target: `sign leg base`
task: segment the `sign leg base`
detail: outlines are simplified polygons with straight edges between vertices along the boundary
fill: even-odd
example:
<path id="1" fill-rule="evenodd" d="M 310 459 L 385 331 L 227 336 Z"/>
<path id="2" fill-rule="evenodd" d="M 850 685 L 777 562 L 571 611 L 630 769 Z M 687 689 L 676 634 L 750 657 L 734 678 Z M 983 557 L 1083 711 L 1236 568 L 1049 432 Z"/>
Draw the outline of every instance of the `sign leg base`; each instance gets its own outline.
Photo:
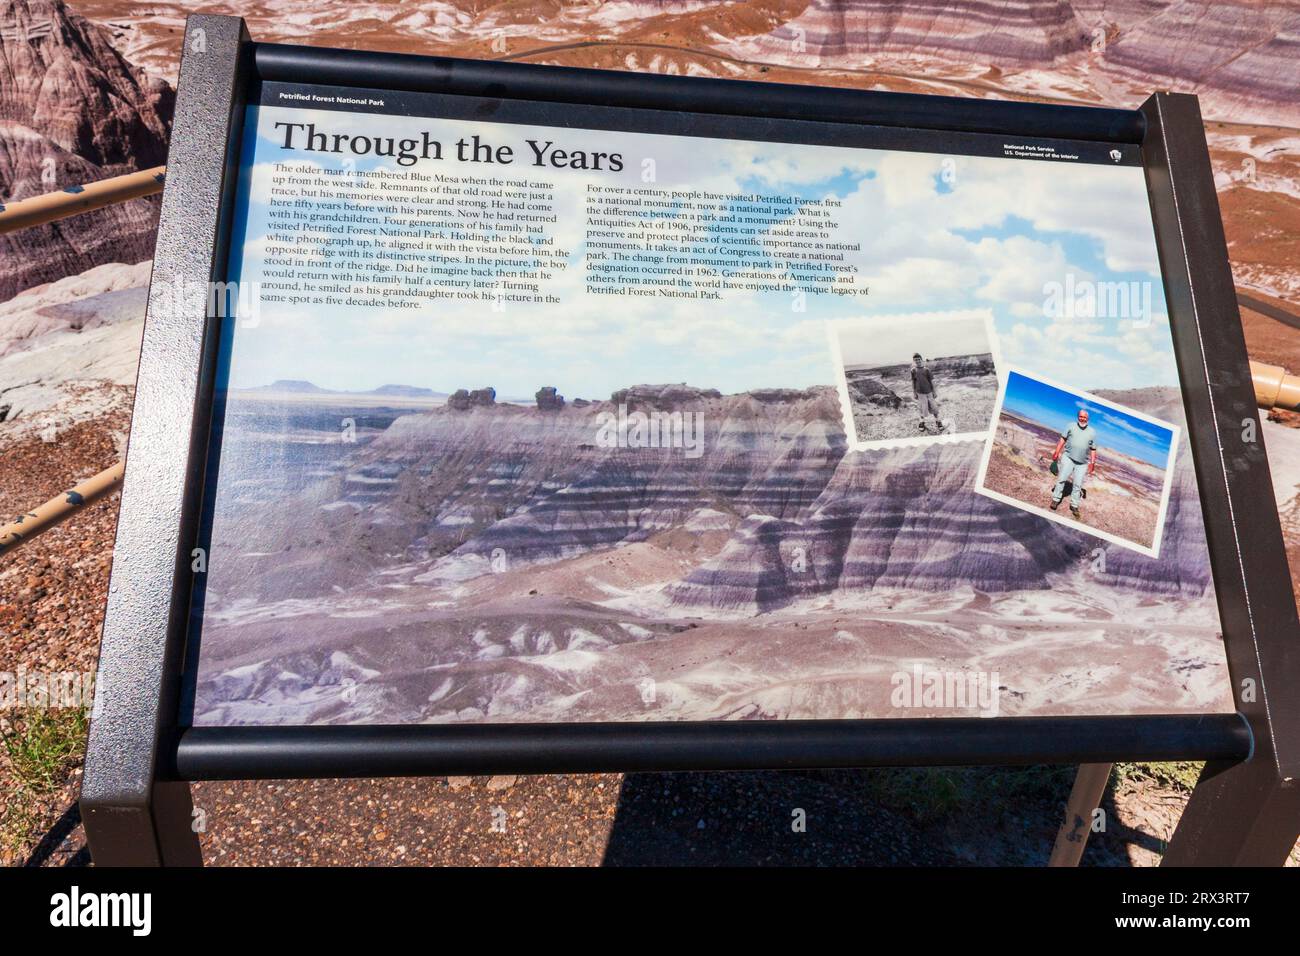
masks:
<path id="1" fill-rule="evenodd" d="M 203 862 L 198 837 L 193 827 L 194 811 L 189 783 L 185 782 L 156 782 L 151 789 L 151 799 L 142 806 L 115 805 L 94 800 L 83 800 L 81 808 L 83 822 L 92 859 L 96 866 L 201 866 Z"/>
<path id="2" fill-rule="evenodd" d="M 1162 866 L 1282 866 L 1300 836 L 1300 784 L 1283 785 L 1272 762 L 1256 760 L 1241 763 L 1207 762 L 1164 855 Z"/>

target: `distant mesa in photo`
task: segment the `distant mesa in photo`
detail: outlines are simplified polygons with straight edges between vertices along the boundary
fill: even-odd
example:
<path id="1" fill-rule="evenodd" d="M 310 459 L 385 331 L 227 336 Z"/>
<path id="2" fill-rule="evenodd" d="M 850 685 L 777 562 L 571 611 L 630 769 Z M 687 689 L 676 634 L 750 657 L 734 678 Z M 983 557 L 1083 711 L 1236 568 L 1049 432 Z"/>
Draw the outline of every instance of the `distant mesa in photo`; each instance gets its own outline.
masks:
<path id="1" fill-rule="evenodd" d="M 277 380 L 269 385 L 256 387 L 252 391 L 276 391 L 306 393 L 326 393 L 330 391 L 304 380 Z"/>
<path id="2" fill-rule="evenodd" d="M 413 397 L 443 397 L 444 393 L 440 393 L 428 388 L 397 384 L 388 384 L 372 390 L 371 394 Z"/>
<path id="3" fill-rule="evenodd" d="M 439 392 L 429 388 L 402 384 L 388 384 L 369 390 L 339 390 L 323 388 L 308 380 L 296 379 L 279 379 L 267 385 L 233 390 L 237 392 L 270 395 L 329 396 L 362 396 L 416 399 L 442 400 L 448 397 L 447 393 Z"/>

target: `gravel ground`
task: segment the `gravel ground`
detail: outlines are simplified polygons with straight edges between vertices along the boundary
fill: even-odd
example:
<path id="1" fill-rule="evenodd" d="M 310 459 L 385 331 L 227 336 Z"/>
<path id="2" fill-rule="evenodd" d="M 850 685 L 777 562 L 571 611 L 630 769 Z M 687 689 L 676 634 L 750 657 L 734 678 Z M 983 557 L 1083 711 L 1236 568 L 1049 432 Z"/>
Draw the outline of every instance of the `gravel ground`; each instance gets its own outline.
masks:
<path id="1" fill-rule="evenodd" d="M 30 669 L 85 670 L 95 665 L 117 513 L 118 494 L 113 494 L 5 557 L 0 567 L 0 625 L 6 638 L 0 648 L 0 670 L 13 670 L 22 662 Z M 0 471 L 0 512 L 6 521 L 27 508 L 37 505 L 115 462 L 120 456 L 117 438 L 125 433 L 130 418 L 124 413 L 104 419 L 76 424 L 48 443 L 33 437 L 3 448 L 3 467 Z"/>
<path id="2" fill-rule="evenodd" d="M 0 559 L 0 671 L 16 674 L 24 667 L 28 674 L 91 671 L 96 666 L 119 495 L 114 494 Z M 15 441 L 5 441 L 6 431 L 16 431 L 17 422 L 0 424 L 0 520 L 6 521 L 118 460 L 130 416 L 123 411 L 91 421 L 74 424 L 44 440 L 30 434 Z M 18 780 L 6 748 L 0 748 L 0 864 L 21 863 L 72 804 L 79 787 L 79 766 L 63 785 L 33 793 Z M 12 712 L 0 709 L 0 733 L 8 735 L 15 729 Z M 55 854 L 61 860 L 77 853 L 73 844 Z"/>
<path id="3" fill-rule="evenodd" d="M 205 783 L 194 785 L 195 804 L 205 811 L 204 858 L 209 865 L 662 865 L 854 865 L 887 866 L 1042 865 L 1047 861 L 1074 768 L 990 769 L 963 770 L 759 772 Z M 1152 781 L 1117 781 L 1103 803 L 1111 825 L 1090 839 L 1083 863 L 1104 866 L 1155 865 L 1186 801 L 1187 794 Z M 931 805 L 928 797 L 956 782 L 961 791 L 949 804 Z"/>
<path id="4" fill-rule="evenodd" d="M 852 798 L 846 782 L 795 773 L 696 773 L 293 782 L 289 783 L 206 783 L 195 786 L 195 801 L 207 811 L 208 828 L 202 840 L 207 863 L 510 865 L 612 865 L 928 863 L 959 863 L 951 853 L 922 845 L 918 828 L 893 811 Z M 795 832 L 793 812 L 804 811 L 805 829 Z M 350 808 L 346 819 L 335 815 L 338 805 Z"/>

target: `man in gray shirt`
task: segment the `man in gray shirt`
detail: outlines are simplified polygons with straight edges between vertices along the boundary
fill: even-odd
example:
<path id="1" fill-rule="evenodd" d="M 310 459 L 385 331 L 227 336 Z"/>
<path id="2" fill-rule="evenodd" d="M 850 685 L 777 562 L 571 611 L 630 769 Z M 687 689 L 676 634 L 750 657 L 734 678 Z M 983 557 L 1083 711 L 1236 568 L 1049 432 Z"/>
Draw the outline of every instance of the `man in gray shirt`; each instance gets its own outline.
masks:
<path id="1" fill-rule="evenodd" d="M 1071 424 L 1060 436 L 1052 457 L 1058 466 L 1057 481 L 1053 489 L 1051 507 L 1053 511 L 1059 507 L 1068 483 L 1073 483 L 1070 499 L 1070 512 L 1076 518 L 1080 518 L 1080 504 L 1085 477 L 1091 477 L 1095 469 L 1096 453 L 1095 431 L 1089 424 L 1089 412 L 1085 409 L 1080 409 L 1075 423 Z"/>

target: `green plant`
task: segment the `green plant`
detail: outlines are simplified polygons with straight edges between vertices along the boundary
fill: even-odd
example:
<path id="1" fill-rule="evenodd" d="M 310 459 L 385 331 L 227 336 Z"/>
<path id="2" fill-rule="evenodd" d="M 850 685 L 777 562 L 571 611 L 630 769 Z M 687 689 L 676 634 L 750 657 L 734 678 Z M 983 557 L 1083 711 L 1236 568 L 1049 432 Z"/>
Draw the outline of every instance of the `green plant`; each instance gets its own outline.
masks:
<path id="1" fill-rule="evenodd" d="M 920 822 L 930 822 L 954 812 L 962 805 L 965 795 L 962 769 L 946 768 L 883 768 L 866 776 L 868 792 L 883 804 L 903 808 Z"/>
<path id="2" fill-rule="evenodd" d="M 36 795 L 45 795 L 57 790 L 63 785 L 70 770 L 80 760 L 83 753 L 88 724 L 88 714 L 83 708 L 53 710 L 36 710 L 13 721 L 1 737 L 10 772 L 24 790 Z"/>
<path id="3" fill-rule="evenodd" d="M 37 815 L 27 794 L 21 790 L 11 793 L 0 809 L 0 863 L 11 865 L 13 861 L 8 859 L 10 854 L 16 854 L 25 850 L 30 836 L 37 823 Z"/>
<path id="4" fill-rule="evenodd" d="M 1117 787 L 1134 787 L 1146 784 L 1151 784 L 1179 792 L 1190 794 L 1198 779 L 1205 763 L 1193 761 L 1182 761 L 1178 762 L 1148 763 L 1120 763 L 1115 765 L 1114 774 Z"/>

